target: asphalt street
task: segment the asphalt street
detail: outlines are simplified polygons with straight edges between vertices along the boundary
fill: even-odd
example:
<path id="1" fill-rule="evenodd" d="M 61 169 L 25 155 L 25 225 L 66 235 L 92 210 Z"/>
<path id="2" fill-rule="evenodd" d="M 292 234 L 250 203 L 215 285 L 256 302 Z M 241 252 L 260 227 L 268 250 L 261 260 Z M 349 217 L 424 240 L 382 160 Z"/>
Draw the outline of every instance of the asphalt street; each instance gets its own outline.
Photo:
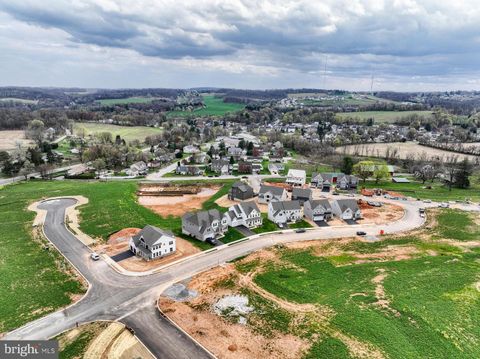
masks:
<path id="1" fill-rule="evenodd" d="M 118 320 L 133 328 L 139 338 L 157 358 L 209 358 L 209 354 L 166 319 L 160 316 L 155 305 L 158 296 L 170 285 L 206 270 L 254 251 L 280 243 L 318 239 L 328 239 L 354 236 L 358 230 L 365 231 L 369 235 L 378 235 L 381 229 L 386 233 L 392 233 L 410 230 L 421 226 L 425 219 L 419 216 L 418 209 L 426 204 L 413 201 L 397 201 L 382 199 L 382 201 L 401 205 L 405 211 L 403 218 L 398 221 L 383 225 L 362 224 L 333 227 L 316 227 L 299 234 L 292 230 L 285 230 L 268 234 L 251 236 L 246 240 L 231 244 L 217 247 L 212 251 L 178 262 L 165 268 L 159 272 L 148 276 L 126 276 L 117 272 L 102 260 L 94 261 L 90 259 L 90 249 L 84 245 L 64 226 L 65 208 L 75 205 L 75 199 L 58 199 L 44 201 L 39 208 L 47 210 L 44 228 L 45 235 L 91 284 L 83 299 L 71 306 L 32 322 L 7 334 L 3 339 L 47 339 L 75 326 L 75 324 L 102 319 L 107 320 Z"/>

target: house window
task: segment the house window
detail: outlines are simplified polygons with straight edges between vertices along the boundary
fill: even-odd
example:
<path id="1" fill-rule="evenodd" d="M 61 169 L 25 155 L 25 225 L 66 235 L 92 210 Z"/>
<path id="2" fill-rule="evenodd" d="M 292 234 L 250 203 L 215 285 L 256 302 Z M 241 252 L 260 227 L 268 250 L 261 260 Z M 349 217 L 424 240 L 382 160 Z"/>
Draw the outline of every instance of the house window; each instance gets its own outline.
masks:
<path id="1" fill-rule="evenodd" d="M 169 245 L 173 245 L 173 241 L 171 241 L 170 240 Z"/>

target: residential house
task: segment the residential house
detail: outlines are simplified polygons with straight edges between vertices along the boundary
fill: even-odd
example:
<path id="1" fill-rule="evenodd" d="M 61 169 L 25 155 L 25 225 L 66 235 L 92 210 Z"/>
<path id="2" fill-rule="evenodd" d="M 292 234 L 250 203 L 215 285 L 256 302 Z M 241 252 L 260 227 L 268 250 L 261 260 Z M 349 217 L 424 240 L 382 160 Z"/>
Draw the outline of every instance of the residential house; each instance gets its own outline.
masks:
<path id="1" fill-rule="evenodd" d="M 287 198 L 287 191 L 283 188 L 274 186 L 262 185 L 259 192 L 258 198 L 258 202 L 266 204 L 272 202 L 285 201 Z"/>
<path id="2" fill-rule="evenodd" d="M 232 186 L 229 192 L 228 197 L 230 200 L 246 200 L 254 197 L 254 192 L 252 187 L 251 187 L 247 184 L 243 182 L 237 181 Z"/>
<path id="3" fill-rule="evenodd" d="M 352 189 L 357 188 L 358 182 L 358 178 L 352 175 L 343 175 L 343 174 L 338 176 L 337 181 L 337 187 L 343 190 Z"/>
<path id="4" fill-rule="evenodd" d="M 227 154 L 230 158 L 230 156 L 234 158 L 234 160 L 238 161 L 243 155 L 244 154 L 243 150 L 239 147 L 229 147 L 227 150 Z"/>
<path id="5" fill-rule="evenodd" d="M 289 170 L 287 174 L 286 183 L 295 186 L 302 186 L 305 184 L 306 180 L 306 173 L 304 170 L 290 169 Z"/>
<path id="6" fill-rule="evenodd" d="M 283 171 L 285 167 L 283 164 L 279 163 L 269 163 L 268 168 L 271 174 L 278 174 L 282 171 Z"/>
<path id="7" fill-rule="evenodd" d="M 352 199 L 338 199 L 332 203 L 332 211 L 335 215 L 341 219 L 346 220 L 356 220 L 361 218 L 361 212 L 359 208 L 356 200 Z"/>
<path id="8" fill-rule="evenodd" d="M 191 212 L 185 214 L 182 218 L 182 233 L 193 237 L 201 241 L 205 241 L 208 239 L 215 239 L 223 236 L 228 229 L 228 219 L 216 209 L 212 209 L 207 211 Z"/>
<path id="9" fill-rule="evenodd" d="M 203 170 L 200 168 L 196 166 L 190 165 L 179 165 L 181 166 L 177 166 L 176 171 L 175 169 L 176 174 L 183 175 L 195 176 L 199 176 L 203 174 Z"/>
<path id="10" fill-rule="evenodd" d="M 230 174 L 231 166 L 229 161 L 224 159 L 215 159 L 211 161 L 210 167 L 211 171 L 212 171 L 218 174 L 225 175 Z"/>
<path id="11" fill-rule="evenodd" d="M 197 164 L 206 164 L 210 160 L 210 156 L 207 154 L 203 152 L 199 152 L 201 153 L 197 153 L 192 156 L 193 158 L 193 162 Z"/>
<path id="12" fill-rule="evenodd" d="M 326 199 L 322 199 L 318 200 L 310 200 L 304 203 L 304 216 L 309 219 L 313 221 L 325 221 L 329 220 L 333 217 L 332 208 L 328 200 Z"/>
<path id="13" fill-rule="evenodd" d="M 227 220 L 229 225 L 233 227 L 244 226 L 248 228 L 254 228 L 262 225 L 263 219 L 260 211 L 257 205 L 252 201 L 247 202 L 242 202 L 233 206 L 231 206 L 226 214 Z"/>
<path id="14" fill-rule="evenodd" d="M 281 201 L 277 202 L 270 202 L 268 206 L 268 219 L 280 226 L 285 225 L 290 222 L 296 222 L 301 220 L 303 215 L 302 213 L 302 209 L 298 201 Z"/>
<path id="15" fill-rule="evenodd" d="M 143 161 L 138 161 L 130 166 L 130 168 L 126 170 L 127 175 L 132 176 L 146 175 L 148 171 L 148 167 L 146 163 Z"/>
<path id="16" fill-rule="evenodd" d="M 200 149 L 196 146 L 192 145 L 188 145 L 183 147 L 183 153 L 188 154 L 195 154 L 200 152 Z"/>
<path id="17" fill-rule="evenodd" d="M 312 190 L 310 189 L 297 188 L 293 188 L 292 193 L 292 200 L 298 200 L 302 206 L 303 204 L 304 206 L 304 202 L 311 200 L 312 200 Z"/>
<path id="18" fill-rule="evenodd" d="M 238 163 L 238 172 L 241 174 L 252 174 L 253 172 L 253 163 L 243 161 Z"/>
<path id="19" fill-rule="evenodd" d="M 131 237 L 129 244 L 130 251 L 136 255 L 148 261 L 156 258 L 160 258 L 174 253 L 176 250 L 176 237 L 170 232 L 151 225 L 147 225 L 137 234 Z"/>

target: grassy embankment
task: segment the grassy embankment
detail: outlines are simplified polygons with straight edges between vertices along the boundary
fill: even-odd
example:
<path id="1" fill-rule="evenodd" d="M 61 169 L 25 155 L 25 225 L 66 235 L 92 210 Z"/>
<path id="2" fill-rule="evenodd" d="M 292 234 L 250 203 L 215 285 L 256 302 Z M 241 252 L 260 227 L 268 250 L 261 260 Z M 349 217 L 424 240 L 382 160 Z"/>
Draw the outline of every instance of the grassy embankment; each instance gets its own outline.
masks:
<path id="1" fill-rule="evenodd" d="M 480 286 L 478 281 L 480 272 L 480 249 L 472 243 L 466 250 L 467 240 L 480 240 L 480 231 L 475 224 L 479 216 L 450 209 L 441 211 L 433 228 L 424 230 L 422 234 L 398 238 L 392 236 L 383 241 L 371 243 L 363 242 L 353 242 L 342 244 L 333 242 L 324 244 L 323 254 L 335 248 L 335 254 L 320 257 L 312 251 L 304 249 L 275 249 L 281 260 L 268 263 L 254 262 L 238 267 L 244 274 L 264 267 L 254 278 L 254 282 L 277 297 L 292 303 L 303 304 L 314 304 L 316 309 L 310 313 L 301 315 L 287 311 L 269 300 L 247 291 L 255 310 L 247 322 L 254 330 L 264 335 L 274 335 L 278 333 L 293 334 L 314 342 L 305 358 L 351 358 L 356 350 L 362 350 L 362 346 L 372 353 L 379 353 L 388 358 L 471 358 L 480 356 L 480 328 L 478 324 L 480 317 Z M 388 253 L 396 252 L 400 255 L 388 257 Z"/>

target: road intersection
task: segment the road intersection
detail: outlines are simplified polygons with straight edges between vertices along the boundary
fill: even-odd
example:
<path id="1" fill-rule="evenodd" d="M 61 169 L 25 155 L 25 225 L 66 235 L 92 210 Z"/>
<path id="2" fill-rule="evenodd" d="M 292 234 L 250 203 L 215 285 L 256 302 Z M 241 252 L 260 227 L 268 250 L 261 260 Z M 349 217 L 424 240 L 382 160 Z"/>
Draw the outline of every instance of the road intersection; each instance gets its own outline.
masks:
<path id="1" fill-rule="evenodd" d="M 65 198 L 44 201 L 38 207 L 47 211 L 43 229 L 45 235 L 89 283 L 89 289 L 81 300 L 68 307 L 32 322 L 7 334 L 3 339 L 47 339 L 73 327 L 78 323 L 82 323 L 99 320 L 117 320 L 134 329 L 137 336 L 157 358 L 208 358 L 212 356 L 182 331 L 160 315 L 156 307 L 156 301 L 159 296 L 168 286 L 226 262 L 263 248 L 287 242 L 320 239 L 329 239 L 355 236 L 357 231 L 364 231 L 369 235 L 377 236 L 382 229 L 386 234 L 408 231 L 419 227 L 424 224 L 425 219 L 419 216 L 419 208 L 426 205 L 416 201 L 397 201 L 382 199 L 382 201 L 401 205 L 404 209 L 404 215 L 400 220 L 384 225 L 365 224 L 311 228 L 300 234 L 293 230 L 286 230 L 257 235 L 226 245 L 220 246 L 206 253 L 174 263 L 155 273 L 148 276 L 126 276 L 116 271 L 104 261 L 93 261 L 89 258 L 91 250 L 77 239 L 64 225 L 65 209 L 76 204 L 76 199 Z"/>

